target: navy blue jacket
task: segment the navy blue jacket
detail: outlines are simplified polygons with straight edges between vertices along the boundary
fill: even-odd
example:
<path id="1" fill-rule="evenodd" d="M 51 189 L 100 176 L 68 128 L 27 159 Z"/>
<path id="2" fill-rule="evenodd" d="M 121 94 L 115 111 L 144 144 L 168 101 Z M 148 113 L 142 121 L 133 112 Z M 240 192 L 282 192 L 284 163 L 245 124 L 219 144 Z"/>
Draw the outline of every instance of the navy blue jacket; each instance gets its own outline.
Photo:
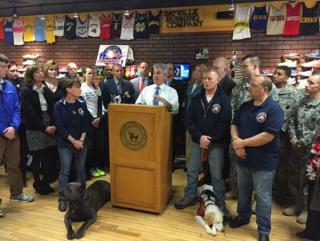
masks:
<path id="1" fill-rule="evenodd" d="M 123 79 L 121 82 L 122 93 L 119 93 L 118 88 L 114 79 L 113 77 L 112 79 L 111 79 L 104 83 L 102 90 L 102 96 L 103 102 L 105 109 L 109 109 L 108 108 L 109 103 L 112 101 L 112 95 L 116 96 L 120 95 L 122 100 L 121 103 L 133 104 L 135 99 L 135 91 L 133 86 L 131 82 L 128 81 Z M 127 95 L 123 94 L 125 93 L 129 94 Z"/>
<path id="2" fill-rule="evenodd" d="M 0 94 L 0 135 L 2 135 L 5 129 L 9 127 L 12 127 L 17 131 L 19 127 L 21 121 L 20 112 L 20 104 L 18 96 L 16 90 L 15 86 L 10 82 L 6 80 L 5 79 L 2 85 L 1 83 L 2 86 Z"/>
<path id="3" fill-rule="evenodd" d="M 279 105 L 269 96 L 262 105 L 256 107 L 253 103 L 253 100 L 243 103 L 235 114 L 233 124 L 237 126 L 239 133 L 239 137 L 242 139 L 249 138 L 263 132 L 274 134 L 275 138 L 270 142 L 264 145 L 256 147 L 247 147 L 245 148 L 247 155 L 245 159 L 239 159 L 239 165 L 249 168 L 260 170 L 273 170 L 275 169 L 278 157 L 278 153 L 280 146 L 280 141 L 279 134 L 283 124 L 284 116 L 283 111 Z"/>
<path id="4" fill-rule="evenodd" d="M 204 89 L 202 88 L 201 92 L 197 95 L 192 98 L 190 107 L 187 112 L 186 119 L 186 126 L 190 133 L 193 141 L 199 143 L 201 135 L 207 135 L 211 137 L 211 143 L 214 144 L 224 141 L 227 133 L 231 118 L 231 108 L 230 99 L 225 93 L 221 87 L 218 87 L 214 96 L 208 104 L 206 97 Z"/>
<path id="5" fill-rule="evenodd" d="M 55 104 L 54 113 L 54 117 L 57 129 L 58 137 L 58 146 L 64 148 L 68 148 L 71 144 L 67 138 L 70 134 L 74 139 L 79 140 L 83 132 L 87 133 L 89 124 L 89 113 L 86 105 L 84 101 L 78 98 L 75 103 L 69 103 L 63 98 Z"/>

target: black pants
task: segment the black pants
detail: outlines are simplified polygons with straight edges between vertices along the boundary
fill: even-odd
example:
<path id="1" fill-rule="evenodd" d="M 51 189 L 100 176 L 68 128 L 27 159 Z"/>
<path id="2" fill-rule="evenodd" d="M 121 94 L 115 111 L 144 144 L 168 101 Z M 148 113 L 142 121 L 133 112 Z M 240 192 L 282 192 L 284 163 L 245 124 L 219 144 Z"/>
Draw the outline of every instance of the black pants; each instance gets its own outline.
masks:
<path id="1" fill-rule="evenodd" d="M 28 145 L 26 137 L 26 130 L 24 126 L 22 125 L 21 125 L 18 132 L 20 139 L 20 168 L 23 179 L 25 180 L 26 176 L 27 168 L 28 156 L 29 152 Z"/>
<path id="2" fill-rule="evenodd" d="M 55 145 L 54 147 L 50 147 L 40 150 L 31 152 L 33 156 L 31 168 L 33 174 L 34 180 L 34 187 L 37 189 L 43 187 L 47 187 L 52 179 L 52 176 L 56 176 L 57 174 L 57 168 L 56 170 L 57 162 L 57 148 Z M 42 177 L 41 179 L 41 175 L 42 173 Z"/>
<path id="3" fill-rule="evenodd" d="M 89 140 L 88 151 L 87 156 L 86 167 L 87 171 L 91 169 L 92 168 L 104 168 L 103 163 L 104 158 L 103 155 L 105 155 L 105 151 L 103 150 L 102 131 L 101 124 L 99 128 L 96 128 L 91 125 L 90 126 L 87 133 Z"/>
<path id="4" fill-rule="evenodd" d="M 315 182 L 310 182 L 309 185 L 308 204 L 308 214 L 307 218 L 306 227 L 305 231 L 309 238 L 313 239 L 314 240 L 320 240 L 320 211 L 317 211 L 310 209 L 310 206 L 313 194 Z"/>

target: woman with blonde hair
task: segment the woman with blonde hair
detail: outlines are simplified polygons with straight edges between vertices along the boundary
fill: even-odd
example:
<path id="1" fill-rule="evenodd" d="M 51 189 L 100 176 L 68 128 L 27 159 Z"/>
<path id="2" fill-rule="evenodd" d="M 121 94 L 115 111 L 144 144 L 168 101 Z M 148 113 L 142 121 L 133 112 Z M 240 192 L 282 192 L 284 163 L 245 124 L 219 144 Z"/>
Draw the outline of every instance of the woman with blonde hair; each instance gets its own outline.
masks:
<path id="1" fill-rule="evenodd" d="M 44 64 L 43 68 L 44 74 L 44 83 L 48 88 L 51 92 L 53 96 L 54 100 L 54 102 L 56 102 L 62 98 L 62 93 L 60 83 L 57 77 L 59 73 L 59 67 L 57 63 L 53 60 L 49 60 Z"/>

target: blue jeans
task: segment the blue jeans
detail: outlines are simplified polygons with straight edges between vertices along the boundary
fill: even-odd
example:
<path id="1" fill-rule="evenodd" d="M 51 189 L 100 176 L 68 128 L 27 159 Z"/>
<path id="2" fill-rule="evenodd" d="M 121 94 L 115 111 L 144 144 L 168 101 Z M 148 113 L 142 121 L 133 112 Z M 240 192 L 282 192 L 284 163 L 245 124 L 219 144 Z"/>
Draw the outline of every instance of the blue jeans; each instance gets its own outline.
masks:
<path id="1" fill-rule="evenodd" d="M 258 227 L 258 233 L 263 234 L 269 235 L 271 228 L 271 220 L 272 198 L 272 186 L 275 170 L 270 171 L 256 170 L 251 169 L 237 165 L 238 177 L 238 187 L 239 191 L 238 196 L 238 204 L 237 208 L 238 216 L 244 221 L 249 222 L 252 214 L 251 206 L 252 194 L 255 190 L 256 200 L 256 220 Z"/>
<path id="2" fill-rule="evenodd" d="M 69 148 L 58 148 L 60 160 L 59 186 L 59 190 L 62 191 L 67 185 L 69 181 L 69 175 L 70 177 L 72 163 L 74 163 L 74 165 L 76 169 L 77 181 L 79 181 L 82 186 L 85 186 L 86 182 L 86 176 L 85 165 L 87 153 L 87 147 L 86 144 L 82 150 L 77 150 Z"/>
<path id="3" fill-rule="evenodd" d="M 225 186 L 222 173 L 224 161 L 224 144 L 215 144 L 209 146 L 208 153 L 208 159 L 210 168 L 211 180 L 214 192 L 218 206 L 221 208 L 225 207 Z M 188 200 L 192 200 L 197 197 L 197 184 L 199 172 L 202 166 L 202 162 L 200 156 L 200 148 L 199 144 L 192 141 L 191 145 L 190 152 L 189 160 L 187 166 L 187 185 L 184 191 L 184 197 Z"/>

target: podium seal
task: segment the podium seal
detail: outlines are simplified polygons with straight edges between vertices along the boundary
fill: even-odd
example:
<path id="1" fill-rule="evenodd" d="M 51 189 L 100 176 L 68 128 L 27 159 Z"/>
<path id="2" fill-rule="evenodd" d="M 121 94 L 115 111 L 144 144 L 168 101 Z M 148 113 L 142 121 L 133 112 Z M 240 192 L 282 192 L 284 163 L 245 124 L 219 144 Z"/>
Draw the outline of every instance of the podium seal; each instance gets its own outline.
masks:
<path id="1" fill-rule="evenodd" d="M 133 121 L 129 121 L 131 122 L 127 122 L 121 127 L 120 134 L 120 138 L 123 145 L 129 149 L 134 150 L 138 150 L 144 147 L 146 143 L 147 139 L 147 134 L 145 129 L 140 123 Z"/>

